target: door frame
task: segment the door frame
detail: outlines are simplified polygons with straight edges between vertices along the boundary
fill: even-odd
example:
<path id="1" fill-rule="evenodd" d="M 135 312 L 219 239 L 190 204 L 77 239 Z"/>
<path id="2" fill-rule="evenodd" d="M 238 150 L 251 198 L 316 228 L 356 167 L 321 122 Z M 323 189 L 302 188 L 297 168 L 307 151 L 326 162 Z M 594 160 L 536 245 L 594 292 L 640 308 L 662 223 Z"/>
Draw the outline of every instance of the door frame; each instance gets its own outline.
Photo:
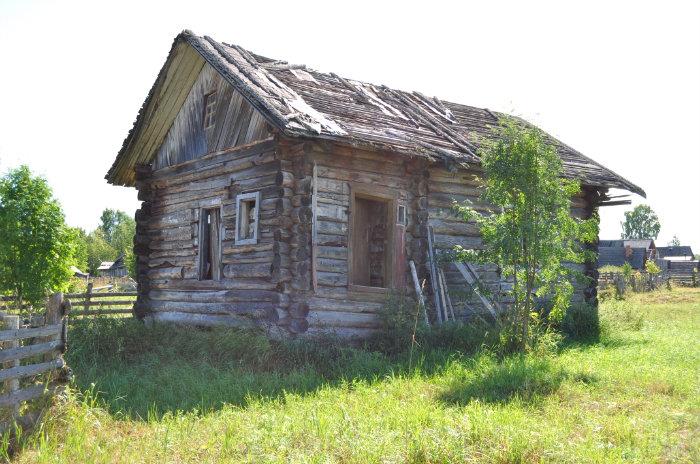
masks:
<path id="1" fill-rule="evenodd" d="M 355 291 L 385 293 L 389 289 L 394 288 L 394 249 L 396 213 L 399 195 L 397 190 L 365 184 L 349 183 L 350 205 L 348 212 L 348 233 L 347 237 L 348 257 L 348 291 Z M 386 233 L 384 276 L 385 286 L 381 287 L 366 286 L 353 284 L 353 250 L 352 250 L 356 204 L 355 199 L 358 198 L 383 202 L 387 204 L 387 214 L 385 219 L 387 228 Z"/>

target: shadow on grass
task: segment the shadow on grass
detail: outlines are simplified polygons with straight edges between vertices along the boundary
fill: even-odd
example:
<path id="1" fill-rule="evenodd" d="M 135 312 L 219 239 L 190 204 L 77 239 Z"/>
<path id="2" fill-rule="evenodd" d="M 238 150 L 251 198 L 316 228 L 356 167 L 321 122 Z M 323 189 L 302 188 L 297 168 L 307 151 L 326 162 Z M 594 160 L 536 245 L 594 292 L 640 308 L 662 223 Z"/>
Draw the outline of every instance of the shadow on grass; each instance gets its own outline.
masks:
<path id="1" fill-rule="evenodd" d="M 579 372 L 569 372 L 549 357 L 538 357 L 531 355 L 522 355 L 505 358 L 499 362 L 492 357 L 480 356 L 461 367 L 461 372 L 450 377 L 452 382 L 439 398 L 446 404 L 463 406 L 475 400 L 490 403 L 505 403 L 515 400 L 531 403 L 537 403 L 546 396 L 556 392 L 564 381 L 570 381 L 591 384 L 598 382 L 598 378 L 594 374 Z"/>
<path id="2" fill-rule="evenodd" d="M 546 358 L 539 359 L 529 356 L 515 356 L 497 362 L 491 358 L 479 358 L 471 365 L 466 365 L 461 374 L 454 376 L 451 384 L 440 398 L 444 403 L 463 406 L 474 400 L 478 400 L 489 403 L 504 403 L 517 399 L 528 402 L 533 402 L 556 391 L 564 380 L 568 378 L 569 374 L 561 368 L 554 365 L 550 359 Z"/>
<path id="3" fill-rule="evenodd" d="M 561 345 L 560 349 L 561 351 L 574 350 L 582 350 L 595 347 L 606 348 L 622 348 L 630 346 L 636 346 L 647 345 L 650 341 L 647 339 L 614 335 L 616 336 L 606 336 L 608 335 L 595 339 L 573 340 L 567 340 Z"/>
<path id="4" fill-rule="evenodd" d="M 448 350 L 434 350 L 424 353 L 414 353 L 410 368 L 407 353 L 392 357 L 379 352 L 347 347 L 334 338 L 278 342 L 268 339 L 264 334 L 230 329 L 197 330 L 168 326 L 144 327 L 138 320 L 103 318 L 79 322 L 71 327 L 66 358 L 75 375 L 75 387 L 81 392 L 96 392 L 108 411 L 116 417 L 144 420 L 170 412 L 180 411 L 204 413 L 217 410 L 226 404 L 245 407 L 256 401 L 284 400 L 288 394 L 306 395 L 326 386 L 344 386 L 351 389 L 354 382 L 377 382 L 389 376 L 417 371 L 427 376 L 441 369 L 455 356 Z"/>
<path id="5" fill-rule="evenodd" d="M 448 404 L 465 404 L 474 399 L 490 402 L 505 402 L 517 398 L 530 402 L 556 391 L 564 380 L 573 377 L 548 357 L 514 356 L 501 359 L 477 350 L 482 344 L 477 333 L 457 327 L 431 331 L 434 340 L 423 339 L 424 349 L 413 353 L 410 366 L 408 352 L 390 356 L 376 350 L 349 348 L 334 338 L 287 341 L 272 341 L 261 333 L 228 329 L 196 330 L 163 325 L 147 328 L 137 320 L 105 318 L 79 322 L 71 327 L 66 358 L 75 375 L 75 385 L 79 391 L 96 391 L 108 411 L 117 417 L 143 419 L 177 411 L 208 413 L 229 404 L 243 408 L 257 401 L 285 401 L 287 395 L 306 395 L 324 387 L 351 388 L 356 382 L 374 383 L 396 375 L 413 375 L 430 376 L 440 372 L 449 386 L 440 399 Z M 596 379 L 581 377 L 580 381 L 592 382 Z"/>

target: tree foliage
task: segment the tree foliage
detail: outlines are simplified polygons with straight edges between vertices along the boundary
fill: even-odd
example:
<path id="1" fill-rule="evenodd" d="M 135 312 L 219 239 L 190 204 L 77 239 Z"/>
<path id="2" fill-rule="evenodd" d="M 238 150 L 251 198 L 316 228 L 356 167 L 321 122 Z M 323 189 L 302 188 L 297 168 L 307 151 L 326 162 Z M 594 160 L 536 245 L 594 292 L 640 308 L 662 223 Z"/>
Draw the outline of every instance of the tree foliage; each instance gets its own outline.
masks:
<path id="1" fill-rule="evenodd" d="M 86 236 L 86 242 L 88 258 L 88 268 L 91 274 L 95 274 L 101 263 L 105 261 L 114 261 L 120 256 L 124 256 L 128 269 L 133 277 L 133 239 L 135 232 L 135 220 L 122 211 L 107 208 L 101 213 L 99 227 Z"/>
<path id="2" fill-rule="evenodd" d="M 77 227 L 69 227 L 69 231 L 72 234 L 74 246 L 74 265 L 82 271 L 86 271 L 88 268 L 88 258 L 87 235 L 84 229 Z"/>
<path id="3" fill-rule="evenodd" d="M 0 292 L 16 294 L 18 303 L 25 301 L 35 304 L 41 301 L 45 296 L 47 291 L 57 291 L 65 289 L 71 274 L 70 267 L 74 262 L 76 231 L 65 226 L 64 215 L 46 180 L 33 175 L 27 166 L 21 166 L 0 178 L 0 260 Z"/>
<path id="4" fill-rule="evenodd" d="M 99 227 L 102 231 L 105 239 L 108 243 L 113 244 L 116 236 L 121 227 L 123 230 L 123 224 L 134 224 L 134 219 L 130 217 L 123 211 L 106 208 L 103 211 L 100 217 L 100 222 Z"/>
<path id="5" fill-rule="evenodd" d="M 625 220 L 621 223 L 623 231 L 621 235 L 621 239 L 657 239 L 661 226 L 657 214 L 647 205 L 638 205 L 631 211 L 625 212 Z"/>
<path id="6" fill-rule="evenodd" d="M 90 274 L 96 274 L 100 264 L 104 261 L 114 261 L 117 256 L 115 249 L 105 239 L 103 230 L 99 227 L 86 236 L 87 260 L 87 268 Z"/>
<path id="7" fill-rule="evenodd" d="M 107 208 L 101 213 L 98 227 L 88 234 L 83 233 L 84 244 L 86 251 L 85 265 L 88 272 L 95 275 L 101 263 L 107 261 L 114 261 L 119 257 L 123 255 L 132 278 L 134 274 L 133 241 L 135 230 L 135 220 L 122 211 Z"/>
<path id="8" fill-rule="evenodd" d="M 455 206 L 465 220 L 476 222 L 480 228 L 484 246 L 484 250 L 467 250 L 457 247 L 458 258 L 467 261 L 497 264 L 502 270 L 502 275 L 513 282 L 511 293 L 514 302 L 508 314 L 511 330 L 511 342 L 522 350 L 530 343 L 529 327 L 532 320 L 542 320 L 545 315 L 545 305 L 536 306 L 536 300 L 549 299 L 549 320 L 562 320 L 573 293 L 572 280 L 576 273 L 563 263 L 582 263 L 587 257 L 580 244 L 597 239 L 597 217 L 589 220 L 577 220 L 570 215 L 571 197 L 580 191 L 577 182 L 563 179 L 561 161 L 554 147 L 548 143 L 544 133 L 538 129 L 524 126 L 511 119 L 504 119 L 496 129 L 495 138 L 485 143 L 480 153 L 485 175 L 485 187 L 482 199 L 493 207 L 493 214 L 482 216 L 467 203 Z"/>
<path id="9" fill-rule="evenodd" d="M 668 246 L 681 246 L 681 242 L 677 235 L 674 235 L 672 239 L 668 244 Z"/>

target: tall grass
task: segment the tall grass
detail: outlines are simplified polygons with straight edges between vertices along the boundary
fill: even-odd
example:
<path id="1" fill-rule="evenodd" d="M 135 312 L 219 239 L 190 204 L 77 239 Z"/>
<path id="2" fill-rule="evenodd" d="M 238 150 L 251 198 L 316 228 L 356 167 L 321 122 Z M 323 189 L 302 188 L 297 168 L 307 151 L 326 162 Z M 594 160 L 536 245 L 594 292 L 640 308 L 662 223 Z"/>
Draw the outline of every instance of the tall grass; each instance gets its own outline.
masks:
<path id="1" fill-rule="evenodd" d="M 224 330 L 197 331 L 157 326 L 149 330 L 130 320 L 85 321 L 71 329 L 68 360 L 77 377 L 71 396 L 52 407 L 41 429 L 23 439 L 23 450 L 14 458 L 19 462 L 544 462 L 698 462 L 700 437 L 700 374 L 700 291 L 691 289 L 636 295 L 624 302 L 606 302 L 600 309 L 600 335 L 594 339 L 585 337 L 525 355 L 496 355 L 492 335 L 454 326 L 419 335 L 411 364 L 406 351 L 374 345 L 346 348 L 331 339 L 285 342 L 267 340 L 262 334 Z"/>

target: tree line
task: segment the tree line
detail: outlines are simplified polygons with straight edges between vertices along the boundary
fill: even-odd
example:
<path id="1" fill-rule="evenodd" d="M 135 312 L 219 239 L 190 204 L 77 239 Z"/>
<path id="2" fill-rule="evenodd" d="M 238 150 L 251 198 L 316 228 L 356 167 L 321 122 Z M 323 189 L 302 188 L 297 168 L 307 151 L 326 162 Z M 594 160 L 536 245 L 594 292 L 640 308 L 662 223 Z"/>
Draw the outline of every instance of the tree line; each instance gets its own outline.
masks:
<path id="1" fill-rule="evenodd" d="M 74 273 L 71 266 L 94 275 L 102 262 L 115 260 L 122 255 L 132 273 L 134 266 L 132 246 L 135 229 L 135 220 L 122 211 L 105 209 L 101 215 L 98 227 L 89 233 L 81 228 L 67 226 L 65 216 L 46 179 L 33 174 L 27 166 L 21 166 L 0 177 L 0 294 L 10 294 L 15 296 L 19 308 L 24 301 L 33 304 L 42 301 L 48 291 L 65 291 Z"/>

